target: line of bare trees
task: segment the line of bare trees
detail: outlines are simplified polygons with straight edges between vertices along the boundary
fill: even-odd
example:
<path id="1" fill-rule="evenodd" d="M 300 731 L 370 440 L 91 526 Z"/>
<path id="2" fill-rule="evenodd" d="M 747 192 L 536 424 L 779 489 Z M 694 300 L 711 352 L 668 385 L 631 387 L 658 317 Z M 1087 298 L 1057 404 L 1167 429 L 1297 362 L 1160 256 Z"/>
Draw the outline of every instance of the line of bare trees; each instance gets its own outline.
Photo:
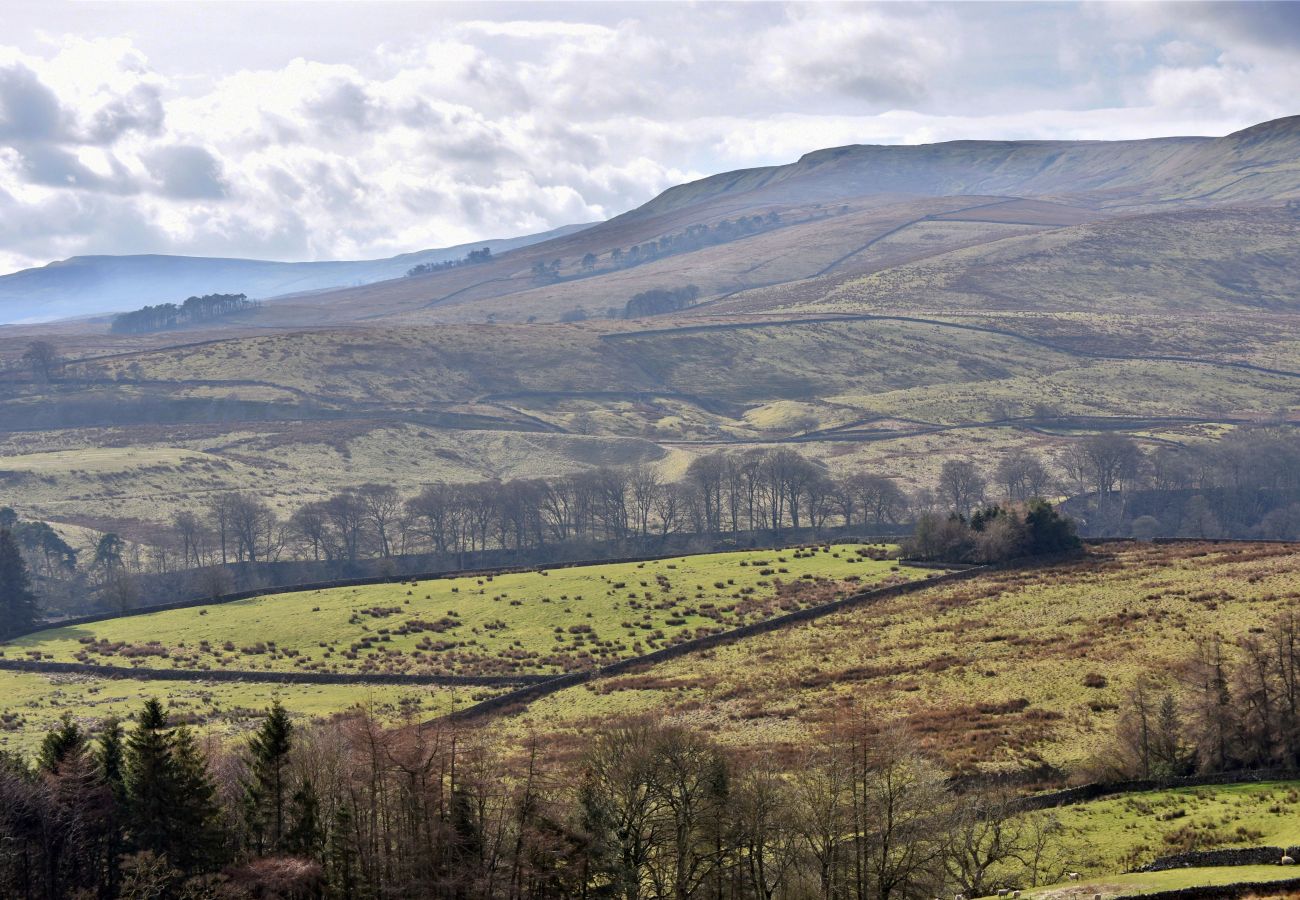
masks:
<path id="1" fill-rule="evenodd" d="M 1000 887 L 1029 887 L 1058 880 L 1065 867 L 1062 829 L 1050 813 L 1018 815 L 1008 796 L 990 788 L 953 793 L 941 767 L 921 753 L 910 734 L 855 725 L 809 743 L 794 772 L 771 756 L 730 753 L 698 730 L 628 721 L 589 734 L 581 751 L 531 740 L 512 749 L 452 726 L 387 730 L 367 714 L 300 729 L 277 706 L 242 751 L 209 747 L 206 760 L 185 728 L 172 728 L 155 701 L 128 732 L 111 722 L 94 742 L 70 721 L 51 734 L 34 763 L 0 758 L 0 893 L 7 897 L 365 898 L 691 900 L 920 900 L 956 890 L 977 897 Z"/>
<path id="2" fill-rule="evenodd" d="M 863 473 L 833 479 L 824 467 L 787 448 L 738 454 L 713 454 L 693 460 L 681 481 L 669 481 L 653 467 L 606 468 L 559 478 L 431 484 L 413 496 L 404 496 L 391 485 L 368 483 L 304 504 L 283 518 L 258 494 L 237 492 L 217 495 L 200 510 L 178 513 L 147 556 L 145 564 L 161 570 L 297 558 L 340 562 L 414 554 L 455 555 L 491 549 L 532 550 L 575 542 L 613 542 L 678 535 L 719 536 L 744 532 L 863 525 L 893 528 L 913 513 L 909 496 L 889 478 Z"/>

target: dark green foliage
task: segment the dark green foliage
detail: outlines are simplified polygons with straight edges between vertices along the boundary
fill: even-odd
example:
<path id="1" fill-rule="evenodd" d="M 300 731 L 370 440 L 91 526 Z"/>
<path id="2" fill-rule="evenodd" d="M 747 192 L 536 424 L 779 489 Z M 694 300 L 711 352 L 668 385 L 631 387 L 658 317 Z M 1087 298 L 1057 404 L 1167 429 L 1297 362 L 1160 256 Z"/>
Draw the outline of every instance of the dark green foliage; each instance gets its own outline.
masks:
<path id="1" fill-rule="evenodd" d="M 1032 498 L 1022 509 L 1010 506 L 992 505 L 976 510 L 968 520 L 956 513 L 945 518 L 930 514 L 920 516 L 912 536 L 904 543 L 904 553 L 913 558 L 950 562 L 981 563 L 999 563 L 1026 557 L 1076 552 L 1083 547 L 1075 532 L 1074 523 L 1041 498 Z"/>
<path id="2" fill-rule="evenodd" d="M 634 318 L 659 315 L 679 310 L 691 305 L 698 297 L 700 292 L 697 286 L 689 285 L 685 287 L 672 289 L 654 289 L 636 294 L 626 304 L 624 314 L 626 318 Z"/>
<path id="3" fill-rule="evenodd" d="M 208 321 L 252 308 L 257 305 L 242 294 L 215 294 L 189 298 L 181 304 L 167 303 L 144 307 L 136 311 L 120 314 L 114 318 L 111 329 L 115 333 L 138 334 L 172 329 L 186 325 Z"/>
<path id="4" fill-rule="evenodd" d="M 58 773 L 63 763 L 68 759 L 80 756 L 86 750 L 86 740 L 78 725 L 73 721 L 69 713 L 65 713 L 61 719 L 60 726 L 45 736 L 38 754 L 38 766 L 44 772 L 54 774 Z"/>
<path id="5" fill-rule="evenodd" d="M 105 721 L 98 739 L 98 746 L 96 752 L 96 759 L 101 776 L 120 798 L 124 797 L 125 785 L 125 753 L 124 734 L 120 721 L 114 717 Z"/>
<path id="6" fill-rule="evenodd" d="M 283 706 L 277 700 L 273 704 L 266 719 L 249 741 L 249 763 L 250 777 L 245 786 L 246 821 L 255 851 L 260 853 L 280 851 L 286 832 L 286 808 L 289 797 L 288 772 L 289 756 L 292 746 L 292 724 Z"/>
<path id="7" fill-rule="evenodd" d="M 215 862 L 220 842 L 214 787 L 207 774 L 205 762 L 189 730 L 184 727 L 171 731 L 160 703 L 151 697 L 145 704 L 136 727 L 127 741 L 125 771 L 129 839 L 137 849 L 151 851 L 185 871 L 210 867 Z"/>
<path id="8" fill-rule="evenodd" d="M 284 837 L 284 850 L 299 857 L 319 858 L 322 852 L 323 826 L 320 816 L 319 799 L 311 780 L 303 780 L 291 799 L 289 809 L 289 827 Z"/>
<path id="9" fill-rule="evenodd" d="M 0 528 L 0 638 L 31 631 L 38 619 L 36 596 L 32 590 L 26 563 L 21 554 L 18 544 L 10 530 Z"/>
<path id="10" fill-rule="evenodd" d="M 1071 552 L 1081 549 L 1081 543 L 1075 531 L 1074 523 L 1041 498 L 1033 498 L 1027 504 L 1024 516 L 1025 524 L 1028 532 L 1027 555 L 1036 555 Z"/>

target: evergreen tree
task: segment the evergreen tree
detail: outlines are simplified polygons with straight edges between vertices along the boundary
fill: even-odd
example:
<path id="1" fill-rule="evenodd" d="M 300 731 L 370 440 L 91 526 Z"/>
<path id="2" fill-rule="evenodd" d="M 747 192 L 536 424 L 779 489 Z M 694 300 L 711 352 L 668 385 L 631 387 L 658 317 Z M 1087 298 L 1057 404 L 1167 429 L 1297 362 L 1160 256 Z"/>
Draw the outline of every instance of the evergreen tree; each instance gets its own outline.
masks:
<path id="1" fill-rule="evenodd" d="M 0 528 L 0 639 L 31 630 L 38 620 L 37 603 L 25 562 L 21 554 L 18 544 L 10 530 Z"/>
<path id="2" fill-rule="evenodd" d="M 104 855 L 105 885 L 109 895 L 113 895 L 120 878 L 119 861 L 123 847 L 123 829 L 126 797 L 125 776 L 125 745 L 124 734 L 120 721 L 114 716 L 104 721 L 95 753 L 95 761 L 99 778 L 110 799 L 105 831 Z"/>
<path id="3" fill-rule="evenodd" d="M 215 785 L 208 774 L 207 761 L 188 727 L 180 726 L 173 734 L 173 765 L 174 789 L 177 800 L 173 813 L 174 827 L 171 859 L 183 872 L 208 870 L 223 861 L 223 837 Z"/>
<path id="4" fill-rule="evenodd" d="M 357 854 L 353 842 L 353 821 L 350 808 L 344 802 L 337 806 L 329 836 L 328 857 L 328 868 L 330 872 L 330 882 L 339 900 L 355 900 L 360 894 L 360 884 L 357 870 L 358 866 Z"/>
<path id="5" fill-rule="evenodd" d="M 136 726 L 127 741 L 124 770 L 129 834 L 134 847 L 163 855 L 170 849 L 172 804 L 174 799 L 174 765 L 171 738 L 167 730 L 166 714 L 156 697 L 146 701 Z"/>
<path id="6" fill-rule="evenodd" d="M 273 704 L 267 717 L 249 742 L 250 757 L 249 764 L 251 779 L 245 786 L 245 814 L 256 853 L 275 852 L 282 849 L 285 833 L 285 814 L 288 795 L 288 773 L 289 754 L 292 746 L 292 724 L 283 706 L 277 699 Z"/>
<path id="7" fill-rule="evenodd" d="M 184 727 L 169 731 L 165 713 L 157 699 L 151 698 L 146 702 L 136 728 L 127 741 L 125 771 L 129 834 L 135 849 L 153 851 L 185 872 L 205 869 L 219 862 L 222 835 L 218 818 L 215 787 L 208 776 L 206 762 L 189 729 Z"/>
<path id="8" fill-rule="evenodd" d="M 320 817 L 319 800 L 313 784 L 310 779 L 304 779 L 290 800 L 289 827 L 284 839 L 284 849 L 291 854 L 317 859 L 321 853 L 322 838 Z"/>
<path id="9" fill-rule="evenodd" d="M 37 758 L 39 768 L 46 773 L 57 774 L 64 763 L 70 759 L 81 757 L 86 748 L 85 737 L 78 726 L 73 720 L 70 713 L 65 712 L 60 721 L 60 726 L 55 730 L 45 735 Z"/>
<path id="10" fill-rule="evenodd" d="M 119 801 L 125 798 L 125 762 L 124 733 L 120 722 L 115 716 L 104 721 L 102 730 L 99 736 L 96 757 L 100 775 Z"/>

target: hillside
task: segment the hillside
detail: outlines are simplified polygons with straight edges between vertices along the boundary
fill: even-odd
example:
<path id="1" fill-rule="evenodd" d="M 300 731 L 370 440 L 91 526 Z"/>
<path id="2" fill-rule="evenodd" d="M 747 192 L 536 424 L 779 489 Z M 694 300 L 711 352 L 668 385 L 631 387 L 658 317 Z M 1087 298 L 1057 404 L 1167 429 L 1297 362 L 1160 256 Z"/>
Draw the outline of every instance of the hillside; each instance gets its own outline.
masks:
<path id="1" fill-rule="evenodd" d="M 1090 223 L 1097 241 L 1124 242 L 1128 236 L 1127 217 L 1190 210 L 1246 209 L 1217 222 L 1211 213 L 1172 227 L 1212 238 L 1261 205 L 1280 206 L 1300 196 L 1300 116 L 1270 122 L 1220 138 L 1172 138 L 1118 142 L 966 141 L 914 146 L 854 146 L 816 151 L 789 165 L 727 173 L 672 188 L 637 209 L 580 231 L 536 236 L 489 264 L 382 282 L 430 255 L 371 263 L 321 263 L 275 273 L 268 288 L 218 281 L 179 291 L 180 295 L 229 289 L 260 296 L 322 288 L 339 266 L 358 267 L 348 281 L 378 281 L 369 286 L 328 290 L 269 305 L 252 320 L 259 325 L 282 327 L 384 320 L 407 322 L 553 321 L 576 309 L 601 317 L 641 290 L 696 284 L 707 301 L 742 291 L 828 278 L 813 289 L 833 288 L 836 280 L 951 254 L 964 258 L 998 248 L 1005 240 L 1033 241 L 1037 236 Z M 18 273 L 31 290 L 61 290 L 54 278 L 99 280 L 98 267 L 75 265 L 65 274 L 57 268 Z M 1194 271 L 1185 278 L 1194 305 L 1202 306 L 1222 288 Z M 974 295 L 998 301 L 1006 294 L 980 284 Z M 1247 253 L 1266 256 L 1273 243 L 1245 246 Z M 1067 256 L 1076 249 L 1049 242 L 1052 253 Z M 1115 294 L 1119 284 L 1101 280 L 1100 289 Z M 1170 248 L 1154 246 L 1149 254 L 1165 254 Z M 1235 289 L 1249 290 L 1248 276 Z"/>
<path id="2" fill-rule="evenodd" d="M 284 262 L 244 259 L 154 255 L 116 256 L 80 256 L 0 276 L 0 324 L 43 321 L 76 316 L 97 316 L 164 302 L 179 302 L 190 296 L 218 293 L 245 293 L 251 298 L 264 298 L 403 278 L 413 266 L 463 259 L 469 251 L 485 247 L 498 254 L 582 230 L 582 224 L 515 238 L 486 240 L 440 249 L 421 250 L 385 259 L 352 261 Z"/>
<path id="3" fill-rule="evenodd" d="M 152 669 L 343 673 L 360 676 L 379 674 L 488 675 L 551 675 L 591 667 L 824 602 L 856 590 L 924 577 L 927 572 L 880 558 L 886 549 L 838 545 L 795 554 L 750 551 L 649 561 L 280 594 L 209 607 L 160 612 L 41 632 L 3 645 L 4 657 L 139 668 L 143 677 Z M 792 591 L 803 580 L 817 590 Z"/>
<path id="4" fill-rule="evenodd" d="M 1149 448 L 1196 444 L 1237 426 L 1300 420 L 1300 322 L 1296 321 L 1300 119 L 1290 117 L 1224 137 L 1118 142 L 964 142 L 916 147 L 851 147 L 815 152 L 788 166 L 731 173 L 674 188 L 642 207 L 604 223 L 495 255 L 490 262 L 345 289 L 298 293 L 208 325 L 146 335 L 109 335 L 105 320 L 0 328 L 0 485 L 22 513 L 146 539 L 177 510 L 201 507 L 215 494 L 257 488 L 280 514 L 351 485 L 383 481 L 408 496 L 428 483 L 561 475 L 639 463 L 677 480 L 696 456 L 793 444 L 836 476 L 862 470 L 891 478 L 905 491 L 931 486 L 946 459 L 970 459 L 988 472 L 1011 451 L 1033 451 L 1059 476 L 1057 461 L 1083 435 L 1108 428 L 1128 431 Z M 668 315 L 626 320 L 620 312 L 638 291 L 697 288 L 698 302 Z M 52 383 L 35 380 L 19 359 L 32 339 L 50 339 L 67 361 Z"/>
<path id="5" fill-rule="evenodd" d="M 649 714 L 710 731 L 732 747 L 799 758 L 800 748 L 856 715 L 905 724 L 923 748 L 957 771 L 1033 769 L 1044 765 L 1060 774 L 1078 770 L 1103 748 L 1113 731 L 1117 708 L 1140 674 L 1166 677 L 1191 651 L 1194 637 L 1218 633 L 1232 643 L 1300 599 L 1295 545 L 1186 545 L 1109 545 L 1092 548 L 1081 562 L 984 575 L 973 580 L 931 589 L 558 692 L 535 702 L 496 726 L 514 734 L 541 732 L 576 740 L 613 716 Z"/>

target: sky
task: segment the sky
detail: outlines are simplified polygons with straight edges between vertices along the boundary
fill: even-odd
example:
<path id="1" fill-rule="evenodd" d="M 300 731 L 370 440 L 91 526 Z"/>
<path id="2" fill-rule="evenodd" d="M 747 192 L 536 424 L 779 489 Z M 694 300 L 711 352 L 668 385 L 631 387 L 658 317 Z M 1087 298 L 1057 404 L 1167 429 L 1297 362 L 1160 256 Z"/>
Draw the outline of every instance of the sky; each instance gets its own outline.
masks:
<path id="1" fill-rule="evenodd" d="M 0 38 L 0 273 L 83 254 L 169 253 L 293 260 L 372 258 L 602 219 L 634 207 L 671 185 L 721 171 L 788 162 L 813 149 L 854 143 L 920 143 L 956 139 L 1126 139 L 1187 134 L 1218 135 L 1300 111 L 1300 3 L 890 3 L 878 4 L 680 3 L 133 3 L 5 0 Z"/>

